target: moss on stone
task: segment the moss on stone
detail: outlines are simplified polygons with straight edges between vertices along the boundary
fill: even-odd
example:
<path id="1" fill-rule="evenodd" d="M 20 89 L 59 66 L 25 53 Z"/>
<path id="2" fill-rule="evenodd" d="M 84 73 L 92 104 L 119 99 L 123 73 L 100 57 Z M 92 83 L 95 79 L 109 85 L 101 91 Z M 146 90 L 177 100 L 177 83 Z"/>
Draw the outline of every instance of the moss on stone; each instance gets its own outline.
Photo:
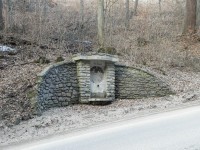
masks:
<path id="1" fill-rule="evenodd" d="M 31 99 L 37 96 L 37 92 L 34 90 L 32 90 L 27 93 L 27 98 L 30 99 Z"/>
<path id="2" fill-rule="evenodd" d="M 64 61 L 64 58 L 62 56 L 58 56 L 60 57 L 57 57 L 56 62 L 60 62 Z"/>
<path id="3" fill-rule="evenodd" d="M 27 93 L 27 97 L 29 100 L 32 113 L 32 114 L 36 115 L 40 115 L 41 113 L 38 108 L 37 92 L 37 91 L 32 89 L 33 90 L 31 90 Z"/>
<path id="4" fill-rule="evenodd" d="M 6 57 L 4 55 L 0 54 L 0 59 L 4 59 Z"/>
<path id="5" fill-rule="evenodd" d="M 45 64 L 49 64 L 50 62 L 50 60 L 45 57 L 42 56 L 40 57 L 36 60 L 35 59 L 34 63 Z"/>
<path id="6" fill-rule="evenodd" d="M 103 47 L 105 48 L 100 48 L 98 49 L 98 53 L 105 53 L 113 55 L 116 55 L 117 53 L 116 49 L 113 47 Z"/>
<path id="7" fill-rule="evenodd" d="M 144 78 L 148 77 L 147 78 L 151 75 L 145 72 L 141 71 L 140 72 L 141 77 L 146 77 Z"/>
<path id="8" fill-rule="evenodd" d="M 144 38 L 141 37 L 137 38 L 137 46 L 142 47 L 147 45 L 148 43 L 148 41 Z"/>

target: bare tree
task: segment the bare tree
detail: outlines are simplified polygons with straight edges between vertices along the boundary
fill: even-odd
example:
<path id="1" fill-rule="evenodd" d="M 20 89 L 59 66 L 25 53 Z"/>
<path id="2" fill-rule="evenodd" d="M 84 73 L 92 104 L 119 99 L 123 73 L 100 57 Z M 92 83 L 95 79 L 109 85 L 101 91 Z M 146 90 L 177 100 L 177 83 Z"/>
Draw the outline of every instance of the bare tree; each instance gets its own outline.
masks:
<path id="1" fill-rule="evenodd" d="M 79 35 L 79 39 L 83 40 L 84 38 L 84 29 L 83 31 L 84 25 L 84 0 L 80 0 L 80 4 L 79 19 L 79 26 L 78 31 Z"/>
<path id="2" fill-rule="evenodd" d="M 81 24 L 85 23 L 84 22 L 84 0 L 80 0 L 80 16 Z"/>
<path id="3" fill-rule="evenodd" d="M 183 34 L 190 33 L 194 33 L 196 28 L 196 8 L 197 0 L 186 0 L 186 9 L 185 20 L 183 30 Z"/>
<path id="4" fill-rule="evenodd" d="M 135 0 L 134 11 L 134 15 L 137 15 L 138 1 L 140 0 Z"/>
<path id="5" fill-rule="evenodd" d="M 99 45 L 100 47 L 104 47 L 104 37 L 105 39 L 104 34 L 104 26 L 105 22 L 104 9 L 104 0 L 98 0 L 98 19 L 97 17 L 98 21 L 98 37 Z"/>
<path id="6" fill-rule="evenodd" d="M 125 3 L 126 7 L 126 13 L 125 26 L 127 30 L 129 27 L 130 21 L 130 17 L 129 4 L 129 0 L 126 0 L 126 5 Z"/>
<path id="7" fill-rule="evenodd" d="M 13 4 L 11 0 L 7 0 L 7 16 L 6 23 L 7 21 L 6 25 L 7 23 L 6 27 L 7 29 L 12 28 L 14 23 L 13 18 Z"/>
<path id="8" fill-rule="evenodd" d="M 196 28 L 199 35 L 200 32 L 200 1 L 198 0 L 197 0 L 196 13 Z"/>
<path id="9" fill-rule="evenodd" d="M 4 25 L 3 12 L 3 4 L 2 0 L 0 0 L 0 30 L 3 30 L 4 29 Z"/>
<path id="10" fill-rule="evenodd" d="M 44 5 L 43 8 L 43 15 L 45 19 L 46 19 L 48 11 L 48 4 L 47 0 L 42 1 L 44 2 L 43 5 Z"/>
<path id="11" fill-rule="evenodd" d="M 161 13 L 161 0 L 159 0 L 159 13 Z"/>

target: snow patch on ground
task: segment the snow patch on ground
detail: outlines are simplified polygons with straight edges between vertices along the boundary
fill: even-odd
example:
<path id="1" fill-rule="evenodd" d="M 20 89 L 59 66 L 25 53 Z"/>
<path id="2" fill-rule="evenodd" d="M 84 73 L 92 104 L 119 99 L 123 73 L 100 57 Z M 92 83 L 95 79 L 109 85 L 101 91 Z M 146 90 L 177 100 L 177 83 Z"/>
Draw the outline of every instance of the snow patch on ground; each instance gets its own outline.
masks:
<path id="1" fill-rule="evenodd" d="M 0 45 L 0 51 L 7 52 L 11 51 L 15 51 L 16 50 L 12 48 L 4 45 Z"/>

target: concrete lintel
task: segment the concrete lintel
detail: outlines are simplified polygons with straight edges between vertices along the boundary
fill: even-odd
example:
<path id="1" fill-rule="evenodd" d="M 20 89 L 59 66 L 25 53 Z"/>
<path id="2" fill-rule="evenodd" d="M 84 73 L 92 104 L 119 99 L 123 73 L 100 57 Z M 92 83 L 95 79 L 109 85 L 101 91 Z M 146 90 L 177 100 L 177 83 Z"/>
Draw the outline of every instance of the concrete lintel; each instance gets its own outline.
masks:
<path id="1" fill-rule="evenodd" d="M 88 56 L 78 56 L 73 58 L 74 61 L 83 60 L 99 60 L 113 62 L 118 62 L 119 60 L 117 56 L 108 56 L 104 55 L 106 56 L 98 55 L 92 55 Z"/>

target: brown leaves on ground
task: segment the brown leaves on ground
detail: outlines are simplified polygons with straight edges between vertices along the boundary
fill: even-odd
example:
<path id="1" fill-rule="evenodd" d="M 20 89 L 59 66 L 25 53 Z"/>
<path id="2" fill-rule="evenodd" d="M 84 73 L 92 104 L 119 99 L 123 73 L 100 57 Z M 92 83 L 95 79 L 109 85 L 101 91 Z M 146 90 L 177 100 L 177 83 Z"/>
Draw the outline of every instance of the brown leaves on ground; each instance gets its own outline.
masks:
<path id="1" fill-rule="evenodd" d="M 28 91 L 34 87 L 36 83 L 36 77 L 37 73 L 41 71 L 42 67 L 41 66 L 37 66 L 37 64 L 29 64 L 29 65 L 8 67 L 5 69 L 1 71 L 0 90 L 1 95 L 0 98 L 0 111 L 1 117 L 2 119 L 6 119 L 13 124 L 17 124 L 22 120 L 26 120 L 30 118 L 31 118 L 31 111 L 29 99 L 27 97 L 27 91 Z"/>
<path id="2" fill-rule="evenodd" d="M 17 52 L 14 56 L 6 52 L 0 52 L 0 109 L 0 120 L 5 119 L 8 125 L 18 124 L 22 120 L 26 120 L 32 117 L 30 102 L 29 98 L 27 97 L 27 93 L 33 89 L 36 84 L 37 80 L 37 74 L 43 70 L 46 66 L 46 64 L 34 63 L 34 61 L 41 57 L 47 57 L 47 54 L 54 57 L 48 57 L 53 61 L 60 55 L 59 50 L 55 56 L 54 51 L 47 49 L 42 49 L 38 46 L 34 45 L 29 45 L 18 42 L 22 40 L 14 41 L 17 39 L 10 37 L 3 42 L 0 36 L 0 41 L 3 44 L 8 44 L 15 48 Z M 11 45 L 11 41 L 13 43 L 20 43 L 16 46 Z"/>

